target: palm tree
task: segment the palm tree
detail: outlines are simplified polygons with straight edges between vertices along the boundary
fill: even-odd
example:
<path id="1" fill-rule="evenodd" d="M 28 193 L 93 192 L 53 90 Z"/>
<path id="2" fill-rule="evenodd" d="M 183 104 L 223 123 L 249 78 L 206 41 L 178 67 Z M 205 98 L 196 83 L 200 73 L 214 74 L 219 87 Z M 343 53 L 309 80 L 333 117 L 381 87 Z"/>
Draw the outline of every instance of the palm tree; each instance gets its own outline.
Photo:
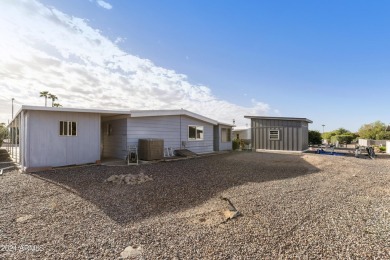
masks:
<path id="1" fill-rule="evenodd" d="M 59 99 L 58 98 L 56 95 L 52 94 L 48 94 L 48 98 L 51 99 L 52 99 L 52 107 L 54 107 L 54 101 Z"/>
<path id="2" fill-rule="evenodd" d="M 40 97 L 45 97 L 45 107 L 47 107 L 47 99 L 50 94 L 48 91 L 41 91 L 40 93 Z"/>
<path id="3" fill-rule="evenodd" d="M 53 103 L 53 107 L 62 107 L 62 105 L 58 103 Z"/>

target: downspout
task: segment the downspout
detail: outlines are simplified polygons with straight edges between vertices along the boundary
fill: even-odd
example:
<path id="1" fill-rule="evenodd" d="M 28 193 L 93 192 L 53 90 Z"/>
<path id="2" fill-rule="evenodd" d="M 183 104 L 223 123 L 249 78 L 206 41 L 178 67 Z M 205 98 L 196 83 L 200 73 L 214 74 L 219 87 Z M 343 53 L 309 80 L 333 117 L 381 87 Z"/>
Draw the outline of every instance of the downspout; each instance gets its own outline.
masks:
<path id="1" fill-rule="evenodd" d="M 12 159 L 13 155 L 13 121 L 10 121 L 12 122 L 8 125 L 10 126 L 9 131 L 9 154 L 11 157 Z"/>
<path id="2" fill-rule="evenodd" d="M 21 111 L 21 116 L 20 120 L 21 126 L 20 138 L 21 138 L 20 144 L 21 158 L 21 163 L 20 163 L 22 171 L 24 171 L 25 162 L 25 153 L 24 155 L 25 147 L 25 128 L 24 115 L 24 111 Z"/>
<path id="3" fill-rule="evenodd" d="M 103 153 L 102 144 L 103 146 L 102 139 L 102 133 L 103 135 L 102 128 L 102 122 L 101 118 L 102 116 L 103 115 L 99 114 L 99 121 L 98 119 L 99 123 L 98 122 L 99 126 L 99 153 L 99 159 L 101 162 L 102 158 L 102 151 Z"/>
<path id="4" fill-rule="evenodd" d="M 23 164 L 21 163 L 22 147 L 21 129 L 21 114 L 23 113 L 19 113 L 19 117 L 18 122 L 19 126 L 18 129 L 18 134 L 19 150 L 19 156 L 18 161 L 19 159 L 19 165 Z"/>
<path id="5" fill-rule="evenodd" d="M 182 149 L 182 129 L 181 124 L 182 116 L 180 113 L 180 149 Z"/>
<path id="6" fill-rule="evenodd" d="M 31 136 L 29 130 L 30 124 L 28 116 L 29 113 L 26 109 L 25 116 L 25 121 L 26 139 L 25 137 L 26 142 L 25 143 L 26 147 L 25 151 L 26 155 L 25 157 L 26 159 L 25 164 L 26 162 L 26 170 L 30 165 L 30 161 L 31 163 L 30 156 L 30 138 Z"/>
<path id="7" fill-rule="evenodd" d="M 11 153 L 11 157 L 13 160 L 14 156 L 14 135 L 15 137 L 14 132 L 15 134 L 14 127 L 14 120 L 12 120 L 11 125 L 11 145 L 12 143 L 11 150 L 12 148 Z"/>

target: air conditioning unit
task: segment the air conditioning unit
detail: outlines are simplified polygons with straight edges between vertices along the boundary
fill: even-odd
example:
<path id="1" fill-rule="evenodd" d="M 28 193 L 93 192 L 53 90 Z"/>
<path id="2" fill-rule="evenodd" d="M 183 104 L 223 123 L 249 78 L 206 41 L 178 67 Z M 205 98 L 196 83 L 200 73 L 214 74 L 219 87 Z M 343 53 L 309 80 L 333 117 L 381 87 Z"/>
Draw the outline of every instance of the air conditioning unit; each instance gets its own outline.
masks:
<path id="1" fill-rule="evenodd" d="M 148 161 L 153 160 L 158 160 L 163 159 L 164 155 L 164 140 L 162 139 L 155 139 L 149 138 L 151 139 L 139 139 L 138 144 L 138 156 L 140 160 L 144 160 Z"/>

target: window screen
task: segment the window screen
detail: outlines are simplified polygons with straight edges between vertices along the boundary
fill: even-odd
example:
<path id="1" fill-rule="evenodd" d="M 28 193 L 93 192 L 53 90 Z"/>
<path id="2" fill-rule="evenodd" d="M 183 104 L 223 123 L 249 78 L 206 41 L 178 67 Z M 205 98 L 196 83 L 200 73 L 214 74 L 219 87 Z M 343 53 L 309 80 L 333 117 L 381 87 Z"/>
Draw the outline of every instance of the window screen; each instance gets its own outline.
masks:
<path id="1" fill-rule="evenodd" d="M 59 134 L 61 136 L 77 136 L 77 124 L 76 122 L 68 121 L 60 121 L 60 125 Z"/>
<path id="2" fill-rule="evenodd" d="M 191 125 L 189 126 L 188 127 L 188 139 L 191 140 L 203 140 L 204 138 L 204 127 L 202 126 L 195 126 Z"/>

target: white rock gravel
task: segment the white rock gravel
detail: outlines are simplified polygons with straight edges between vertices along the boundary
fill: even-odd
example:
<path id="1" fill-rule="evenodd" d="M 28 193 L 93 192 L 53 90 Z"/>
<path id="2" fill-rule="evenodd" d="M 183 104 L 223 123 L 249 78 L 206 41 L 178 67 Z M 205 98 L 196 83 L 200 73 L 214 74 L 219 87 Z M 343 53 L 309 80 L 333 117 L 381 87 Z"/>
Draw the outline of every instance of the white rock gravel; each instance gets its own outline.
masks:
<path id="1" fill-rule="evenodd" d="M 143 252 L 134 259 L 266 259 L 285 258 L 390 259 L 390 158 L 367 160 L 351 157 L 336 157 L 312 154 L 296 155 L 286 155 L 242 152 L 164 163 L 125 167 L 97 166 L 63 169 L 35 174 L 8 173 L 0 177 L 0 259 L 118 259 L 128 245 L 139 245 Z M 138 175 L 142 172 L 154 179 L 139 185 L 111 185 L 103 181 L 114 175 Z M 223 224 L 226 202 L 221 200 L 220 196 L 229 198 L 242 215 Z M 33 215 L 33 219 L 20 223 L 14 220 L 25 215 Z"/>
<path id="2" fill-rule="evenodd" d="M 22 223 L 27 221 L 35 217 L 32 215 L 24 215 L 22 216 L 21 216 L 17 218 L 16 219 L 15 221 L 19 223 Z"/>
<path id="3" fill-rule="evenodd" d="M 128 184 L 132 185 L 141 184 L 153 180 L 152 178 L 146 175 L 142 172 L 139 174 L 128 174 L 112 175 L 103 182 L 107 182 L 117 184 Z"/>
<path id="4" fill-rule="evenodd" d="M 124 251 L 120 253 L 121 258 L 125 259 L 134 258 L 138 258 L 142 256 L 142 246 L 127 246 Z"/>

